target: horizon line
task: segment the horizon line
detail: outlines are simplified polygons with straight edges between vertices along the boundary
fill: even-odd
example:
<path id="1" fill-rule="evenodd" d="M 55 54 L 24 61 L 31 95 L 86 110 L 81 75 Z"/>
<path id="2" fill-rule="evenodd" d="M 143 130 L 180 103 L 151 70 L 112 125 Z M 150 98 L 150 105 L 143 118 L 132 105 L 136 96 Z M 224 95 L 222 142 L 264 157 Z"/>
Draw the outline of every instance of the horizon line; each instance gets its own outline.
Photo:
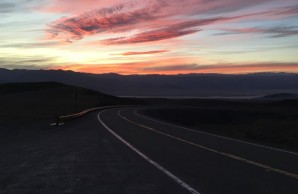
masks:
<path id="1" fill-rule="evenodd" d="M 157 75 L 164 76 L 191 75 L 244 75 L 263 74 L 293 74 L 298 75 L 298 72 L 277 71 L 267 71 L 253 72 L 233 73 L 220 73 L 214 72 L 210 73 L 206 72 L 186 73 L 174 73 L 176 74 L 171 73 L 167 74 L 168 73 L 137 73 L 127 74 L 112 72 L 99 73 L 85 72 L 72 70 L 56 69 L 33 69 L 15 68 L 11 69 L 5 68 L 1 68 L 0 66 L 0 70 L 17 71 L 25 70 L 26 71 L 58 71 L 69 72 L 85 74 L 102 75 L 106 75 L 111 74 L 123 76 L 144 76 Z"/>

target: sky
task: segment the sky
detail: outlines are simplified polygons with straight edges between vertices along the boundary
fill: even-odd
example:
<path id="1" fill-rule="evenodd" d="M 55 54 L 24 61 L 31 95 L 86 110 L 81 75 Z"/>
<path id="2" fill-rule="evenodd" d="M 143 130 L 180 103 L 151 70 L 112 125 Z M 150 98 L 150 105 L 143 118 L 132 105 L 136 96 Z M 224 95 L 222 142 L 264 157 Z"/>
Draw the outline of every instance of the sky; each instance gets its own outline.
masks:
<path id="1" fill-rule="evenodd" d="M 198 73 L 222 73 L 227 74 L 265 72 L 287 72 L 298 73 L 298 0 L 222 0 L 218 1 L 204 0 L 0 0 L 0 68 L 15 69 L 55 69 L 70 70 L 79 72 L 96 73 L 143 74 L 175 74 Z"/>

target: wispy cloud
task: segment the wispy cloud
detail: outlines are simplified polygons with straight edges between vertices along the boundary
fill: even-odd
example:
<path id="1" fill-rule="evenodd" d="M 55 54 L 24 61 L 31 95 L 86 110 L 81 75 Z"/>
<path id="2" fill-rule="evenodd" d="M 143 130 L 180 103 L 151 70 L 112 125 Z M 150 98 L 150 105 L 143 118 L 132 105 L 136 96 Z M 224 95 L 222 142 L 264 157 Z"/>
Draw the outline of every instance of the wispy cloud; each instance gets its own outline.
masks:
<path id="1" fill-rule="evenodd" d="M 146 55 L 157 54 L 162 53 L 169 52 L 169 50 L 155 50 L 153 51 L 148 51 L 138 52 L 134 51 L 122 53 L 121 55 L 127 56 L 134 55 Z"/>
<path id="2" fill-rule="evenodd" d="M 223 22 L 232 20 L 237 19 L 240 17 L 245 17 L 243 16 L 237 16 L 235 17 L 218 17 L 206 19 L 200 19 L 188 21 L 186 21 L 174 24 L 168 26 L 163 28 L 151 30 L 128 37 L 121 37 L 108 39 L 101 41 L 101 43 L 109 45 L 122 44 L 130 44 L 148 42 L 158 41 L 163 40 L 175 38 L 199 32 L 202 30 L 197 28 L 200 27 L 207 25 L 212 24 L 219 22 Z"/>
<path id="3" fill-rule="evenodd" d="M 1 57 L 0 60 L 0 68 L 15 69 L 39 69 L 44 68 L 46 69 L 53 65 L 55 65 L 55 60 L 54 58 L 40 57 L 21 57 L 18 56 L 14 57 Z"/>
<path id="4" fill-rule="evenodd" d="M 153 30 L 151 31 L 138 34 L 135 35 L 130 37 L 123 37 L 107 39 L 99 42 L 107 45 L 111 45 L 130 44 L 158 41 L 163 40 L 175 38 L 186 35 L 192 34 L 197 32 L 201 30 L 190 29 L 186 30 L 182 29 L 183 30 L 179 29 L 172 30 L 169 28 L 165 28 L 167 29 Z"/>
<path id="5" fill-rule="evenodd" d="M 187 28 L 211 24 L 215 22 L 225 22 L 229 19 L 244 19 L 250 17 L 254 17 L 262 15 L 287 15 L 296 14 L 297 8 L 286 7 L 273 10 L 246 14 L 233 17 L 229 16 L 225 17 L 211 17 L 208 19 L 199 19 L 195 20 L 188 18 L 198 14 L 207 14 L 228 12 L 249 7 L 255 5 L 270 2 L 269 0 L 255 1 L 241 1 L 231 0 L 216 2 L 201 0 L 186 0 L 182 1 L 174 0 L 145 0 L 141 2 L 133 0 L 116 4 L 91 0 L 86 4 L 95 4 L 108 6 L 109 7 L 96 9 L 72 16 L 59 19 L 49 24 L 47 32 L 51 38 L 64 39 L 70 41 L 83 39 L 84 37 L 108 32 L 109 33 L 117 32 L 138 31 L 138 33 L 130 37 L 118 37 L 105 40 L 102 43 L 109 44 L 123 44 L 145 42 L 174 38 L 198 32 L 200 30 L 188 30 Z M 83 3 L 80 0 L 73 4 Z M 174 20 L 173 16 L 177 17 Z M 54 2 L 58 5 L 57 1 Z"/>
<path id="6" fill-rule="evenodd" d="M 86 0 L 62 0 L 49 0 L 50 3 L 44 6 L 41 10 L 48 12 L 71 13 L 80 13 L 88 11 L 90 7 L 95 8 L 105 7 L 108 8 L 121 4 L 127 4 L 130 9 L 137 7 L 145 7 L 152 8 L 163 7 L 162 11 L 170 15 L 187 15 L 221 13 L 225 13 L 239 10 L 248 8 L 254 6 L 269 3 L 279 2 L 279 0 L 252 0 L 248 1 L 244 0 L 225 0 L 219 1 L 197 0 L 141 0 L 143 1 L 135 0 Z"/>
<path id="7" fill-rule="evenodd" d="M 243 28 L 231 28 L 219 29 L 224 32 L 218 33 L 215 35 L 221 35 L 240 34 L 262 34 L 275 38 L 285 37 L 290 36 L 294 36 L 298 35 L 298 27 L 290 26 L 277 26 L 275 27 L 266 27 L 268 28 L 261 27 Z"/>
<path id="8" fill-rule="evenodd" d="M 284 7 L 275 9 L 276 10 L 272 10 L 268 12 L 267 13 L 267 14 L 275 16 L 278 15 L 276 16 L 281 15 L 290 16 L 297 15 L 298 13 L 298 3 L 297 5 Z"/>
<path id="9" fill-rule="evenodd" d="M 46 31 L 53 37 L 59 37 L 77 40 L 81 39 L 85 36 L 97 34 L 104 32 L 112 32 L 118 30 L 123 27 L 131 26 L 136 24 L 150 21 L 155 20 L 160 17 L 158 13 L 160 7 L 153 5 L 148 8 L 142 8 L 134 7 L 134 5 L 126 3 L 127 4 L 119 4 L 115 6 L 107 8 L 96 9 L 74 17 L 66 18 L 62 18 L 56 21 L 52 22 L 49 26 L 50 28 Z M 132 6 L 134 8 L 128 11 Z"/>
<path id="10" fill-rule="evenodd" d="M 174 65 L 158 66 L 153 66 L 142 68 L 142 70 L 149 71 L 172 71 L 189 70 L 197 70 L 202 68 L 206 66 L 200 66 L 196 64 L 180 64 L 182 65 L 178 64 L 180 65 Z"/>
<path id="11" fill-rule="evenodd" d="M 0 13 L 7 13 L 11 12 L 15 10 L 16 6 L 15 4 L 6 2 L 2 2 L 2 4 L 0 1 Z"/>
<path id="12" fill-rule="evenodd" d="M 42 3 L 45 7 L 46 3 L 46 0 L 1 0 L 0 5 L 0 13 L 8 13 L 19 12 L 23 12 L 27 11 L 32 8 L 35 7 L 40 6 Z"/>
<path id="13" fill-rule="evenodd" d="M 298 72 L 298 63 L 291 63 L 271 62 L 264 62 L 262 63 L 234 64 L 231 63 L 225 64 L 226 63 L 209 65 L 189 64 L 180 64 L 176 65 L 160 66 L 156 66 L 146 67 L 142 68 L 142 70 L 147 71 L 157 72 L 178 71 L 188 71 L 192 70 L 201 71 L 220 72 L 224 71 L 229 72 L 232 70 L 236 70 L 240 72 L 243 71 L 251 71 L 262 70 L 266 70 L 270 69 L 271 71 L 280 70 L 294 69 Z"/>
<path id="14" fill-rule="evenodd" d="M 234 54 L 232 55 L 239 54 L 250 53 L 254 53 L 269 52 L 274 50 L 278 50 L 293 49 L 298 48 L 298 44 L 290 44 L 292 45 L 287 45 L 273 46 L 269 46 L 257 47 L 245 50 L 235 50 L 217 51 L 216 51 L 212 53 L 224 55 L 229 55 Z"/>
<path id="15" fill-rule="evenodd" d="M 39 42 L 23 43 L 4 43 L 0 44 L 0 48 L 37 48 L 48 47 L 61 45 L 61 43 L 57 41 L 46 41 L 44 42 Z"/>

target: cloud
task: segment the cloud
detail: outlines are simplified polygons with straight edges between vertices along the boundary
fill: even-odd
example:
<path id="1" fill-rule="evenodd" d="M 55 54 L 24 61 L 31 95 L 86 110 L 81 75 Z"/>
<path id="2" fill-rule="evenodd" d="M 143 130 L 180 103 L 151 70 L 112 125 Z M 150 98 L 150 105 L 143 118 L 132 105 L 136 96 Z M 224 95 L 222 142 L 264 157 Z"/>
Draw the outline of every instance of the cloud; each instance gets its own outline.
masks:
<path id="1" fill-rule="evenodd" d="M 190 29 L 188 30 L 178 29 L 172 30 L 169 28 L 165 29 L 155 30 L 138 34 L 135 35 L 131 37 L 123 37 L 108 39 L 101 41 L 100 42 L 107 45 L 113 45 L 130 44 L 148 42 L 150 42 L 163 40 L 175 38 L 186 35 L 192 34 L 197 32 L 201 30 L 194 30 Z"/>
<path id="2" fill-rule="evenodd" d="M 47 41 L 45 42 L 40 42 L 24 43 L 14 43 L 4 44 L 0 44 L 0 48 L 39 48 L 43 47 L 56 46 L 61 45 L 61 43 L 57 41 Z"/>
<path id="3" fill-rule="evenodd" d="M 265 29 L 263 29 L 263 33 L 268 34 L 272 37 L 276 37 L 276 38 L 280 37 L 284 37 L 298 35 L 298 27 L 287 26 L 281 27 L 283 26 L 279 26 L 277 27 L 273 27 Z"/>
<path id="4" fill-rule="evenodd" d="M 175 38 L 195 33 L 196 33 L 202 30 L 201 29 L 197 29 L 197 27 L 206 26 L 204 25 L 213 24 L 219 22 L 223 22 L 236 19 L 237 19 L 244 16 L 238 16 L 234 17 L 220 17 L 205 19 L 200 19 L 182 22 L 170 25 L 166 27 L 158 29 L 156 29 L 141 33 L 128 37 L 122 37 L 106 39 L 101 41 L 101 43 L 108 45 L 113 45 L 130 44 L 148 42 L 158 41 L 163 40 Z"/>
<path id="5" fill-rule="evenodd" d="M 153 16 L 145 12 L 137 11 L 138 12 L 116 14 L 108 17 L 103 17 L 101 12 L 94 11 L 94 12 L 87 14 L 82 15 L 76 18 L 63 18 L 50 24 L 50 28 L 47 32 L 51 34 L 53 38 L 62 34 L 62 38 L 65 37 L 76 40 L 82 39 L 85 36 L 92 35 L 108 31 L 112 31 L 118 28 L 125 26 L 136 24 L 136 23 L 148 21 L 153 19 Z"/>
<path id="6" fill-rule="evenodd" d="M 282 70 L 288 70 L 286 69 L 294 70 L 298 71 L 298 63 L 290 63 L 272 62 L 268 62 L 266 63 L 260 63 L 238 64 L 229 64 L 231 63 L 225 64 L 204 65 L 194 64 L 184 64 L 161 66 L 155 66 L 145 67 L 140 70 L 145 71 L 159 72 L 176 71 L 199 71 L 203 72 L 206 71 L 217 72 L 226 71 L 228 72 L 232 70 L 238 70 L 239 72 L 244 71 L 248 71 L 263 70 L 267 71 Z"/>
<path id="7" fill-rule="evenodd" d="M 266 27 L 268 28 L 261 27 L 243 28 L 231 28 L 219 29 L 224 32 L 214 34 L 217 35 L 221 35 L 240 34 L 263 34 L 273 38 L 278 38 L 290 36 L 294 36 L 298 35 L 298 27 L 288 26 L 277 26 L 273 27 Z"/>
<path id="8" fill-rule="evenodd" d="M 133 7 L 133 9 L 129 11 L 126 11 L 133 5 L 129 4 L 119 4 L 112 7 L 106 8 L 96 9 L 79 15 L 74 17 L 67 18 L 62 18 L 49 24 L 49 29 L 46 30 L 51 36 L 53 38 L 57 37 L 66 38 L 74 40 L 79 40 L 86 36 L 97 34 L 104 32 L 113 32 L 119 30 L 119 28 L 131 26 L 143 22 L 156 20 L 159 16 L 159 11 L 160 7 L 152 5 L 148 8 L 143 8 Z"/>
<path id="9" fill-rule="evenodd" d="M 90 11 L 90 7 L 91 8 L 112 7 L 113 6 L 121 4 L 124 2 L 129 2 L 125 0 L 112 0 L 114 1 L 108 0 L 62 0 L 64 1 L 58 0 L 48 0 L 49 3 L 40 8 L 40 11 L 44 12 L 57 13 L 81 13 L 86 11 Z"/>
<path id="10" fill-rule="evenodd" d="M 22 57 L 16 56 L 14 57 L 1 57 L 0 60 L 0 68 L 13 69 L 35 69 L 48 68 L 56 63 L 54 58 L 40 57 Z"/>
<path id="11" fill-rule="evenodd" d="M 0 13 L 6 13 L 21 12 L 25 12 L 32 8 L 42 4 L 45 5 L 45 1 L 47 0 L 1 0 L 0 5 Z"/>
<path id="12" fill-rule="evenodd" d="M 270 46 L 266 46 L 256 47 L 249 50 L 235 50 L 217 51 L 211 53 L 213 53 L 223 55 L 228 55 L 233 54 L 233 55 L 237 54 L 252 53 L 257 53 L 271 51 L 276 50 L 280 50 L 289 49 L 298 48 L 298 44 L 290 44 L 292 45 L 288 45 Z"/>
<path id="13" fill-rule="evenodd" d="M 137 0 L 78 0 L 49 0 L 50 3 L 44 5 L 41 11 L 49 12 L 62 13 L 80 13 L 84 12 L 89 11 L 90 7 L 95 8 L 109 8 L 118 5 L 129 5 L 127 6 L 130 10 L 136 7 L 145 7 L 150 8 L 155 7 L 163 7 L 162 11 L 167 14 L 172 16 L 175 15 L 185 15 L 206 14 L 215 13 L 217 14 L 230 12 L 248 8 L 253 6 L 260 5 L 267 3 L 272 3 L 280 1 L 278 0 L 252 0 L 248 1 L 244 0 L 224 0 L 220 1 L 198 0 L 141 0 L 143 1 Z"/>
<path id="14" fill-rule="evenodd" d="M 131 52 L 127 52 L 120 54 L 125 56 L 136 55 L 144 55 L 157 54 L 162 53 L 169 52 L 169 50 L 153 50 L 155 51 L 151 51 L 137 52 L 135 51 Z"/>
<path id="15" fill-rule="evenodd" d="M 142 70 L 151 71 L 172 71 L 189 70 L 196 70 L 200 67 L 196 64 L 184 64 L 180 65 L 174 65 L 158 66 L 154 66 L 142 68 Z"/>
<path id="16" fill-rule="evenodd" d="M 47 32 L 50 38 L 64 39 L 70 41 L 80 40 L 87 36 L 95 35 L 104 33 L 125 32 L 138 32 L 130 37 L 121 37 L 111 38 L 104 41 L 107 44 L 120 44 L 146 42 L 167 39 L 165 36 L 167 35 L 172 38 L 194 33 L 199 31 L 191 30 L 180 30 L 177 28 L 173 29 L 173 25 L 180 23 L 177 25 L 189 25 L 179 29 L 191 28 L 190 24 L 196 26 L 212 24 L 219 17 L 211 17 L 208 19 L 203 18 L 195 20 L 192 18 L 194 15 L 228 13 L 264 3 L 273 2 L 268 0 L 258 0 L 246 1 L 232 0 L 218 1 L 196 0 L 145 0 L 141 1 L 133 0 L 115 1 L 108 1 L 90 0 L 86 1 L 78 0 L 74 2 L 69 0 L 62 1 L 54 0 L 51 8 L 66 12 L 70 8 L 75 7 L 81 11 L 86 9 L 80 10 L 79 7 L 83 7 L 90 6 L 99 8 L 79 14 L 74 14 L 69 17 L 64 17 L 50 23 Z M 295 9 L 287 7 L 284 9 L 272 10 L 264 12 L 246 14 L 235 17 L 230 16 L 221 18 L 230 18 L 239 19 L 267 14 L 275 14 L 279 15 L 295 13 Z M 217 20 L 223 22 L 229 20 Z M 175 31 L 173 33 L 169 32 L 171 30 Z M 203 24 L 200 22 L 208 22 Z"/>
<path id="17" fill-rule="evenodd" d="M 1 3 L 0 4 L 0 12 L 3 13 L 8 13 L 14 11 L 16 7 L 16 5 L 12 3 L 3 2 Z"/>
<path id="18" fill-rule="evenodd" d="M 298 5 L 292 5 L 294 6 L 281 7 L 283 8 L 276 9 L 268 12 L 269 15 L 283 15 L 287 16 L 296 15 L 298 14 Z"/>

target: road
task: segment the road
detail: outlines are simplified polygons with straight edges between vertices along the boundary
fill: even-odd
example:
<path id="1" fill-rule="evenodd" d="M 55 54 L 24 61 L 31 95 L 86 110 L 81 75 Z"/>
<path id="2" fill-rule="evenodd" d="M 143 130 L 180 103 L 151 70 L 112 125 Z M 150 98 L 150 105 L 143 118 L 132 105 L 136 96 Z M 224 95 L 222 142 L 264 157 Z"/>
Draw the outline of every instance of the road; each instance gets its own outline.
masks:
<path id="1" fill-rule="evenodd" d="M 286 151 L 235 140 L 177 126 L 153 119 L 141 114 L 136 106 L 109 109 L 92 113 L 58 127 L 50 126 L 34 129 L 30 133 L 26 130 L 20 130 L 18 138 L 8 136 L 5 132 L 0 142 L 0 193 L 103 193 L 190 193 L 213 194 L 221 193 L 234 194 L 244 193 L 255 194 L 298 194 L 298 154 Z"/>
<path id="2" fill-rule="evenodd" d="M 289 152 L 272 148 L 244 142 L 204 133 L 165 123 L 149 118 L 137 112 L 135 108 L 115 109 L 107 110 L 99 114 L 99 119 L 105 126 L 107 130 L 111 130 L 142 153 L 171 173 L 186 184 L 197 193 L 298 193 L 298 157 L 297 153 Z M 183 187 L 186 191 L 193 192 L 189 188 Z M 183 185 L 177 181 L 174 181 L 178 184 Z M 171 176 L 167 177 L 174 180 Z"/>

